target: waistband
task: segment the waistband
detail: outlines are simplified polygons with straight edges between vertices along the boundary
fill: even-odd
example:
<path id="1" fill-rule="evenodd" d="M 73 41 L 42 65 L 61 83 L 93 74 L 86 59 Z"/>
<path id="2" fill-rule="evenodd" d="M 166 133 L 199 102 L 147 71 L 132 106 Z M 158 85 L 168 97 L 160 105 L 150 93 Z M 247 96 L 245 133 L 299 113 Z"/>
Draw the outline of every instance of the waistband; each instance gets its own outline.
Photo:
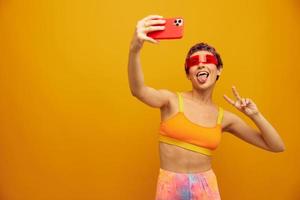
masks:
<path id="1" fill-rule="evenodd" d="M 162 173 L 168 174 L 171 175 L 187 175 L 185 176 L 192 175 L 207 175 L 214 174 L 214 172 L 212 168 L 211 168 L 208 170 L 200 172 L 194 172 L 188 173 L 178 172 L 170 171 L 165 169 L 159 168 L 159 172 Z"/>

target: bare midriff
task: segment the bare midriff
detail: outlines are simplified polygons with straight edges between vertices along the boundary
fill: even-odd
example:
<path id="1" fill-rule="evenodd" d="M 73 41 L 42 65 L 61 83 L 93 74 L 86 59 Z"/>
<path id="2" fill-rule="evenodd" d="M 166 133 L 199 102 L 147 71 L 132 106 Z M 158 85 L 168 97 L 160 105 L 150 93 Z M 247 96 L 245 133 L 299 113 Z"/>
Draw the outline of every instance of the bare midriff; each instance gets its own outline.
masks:
<path id="1" fill-rule="evenodd" d="M 163 169 L 170 171 L 181 173 L 194 173 L 206 171 L 211 169 L 211 156 L 209 156 L 196 152 L 186 149 L 170 144 L 159 142 L 160 163 L 160 167 Z"/>

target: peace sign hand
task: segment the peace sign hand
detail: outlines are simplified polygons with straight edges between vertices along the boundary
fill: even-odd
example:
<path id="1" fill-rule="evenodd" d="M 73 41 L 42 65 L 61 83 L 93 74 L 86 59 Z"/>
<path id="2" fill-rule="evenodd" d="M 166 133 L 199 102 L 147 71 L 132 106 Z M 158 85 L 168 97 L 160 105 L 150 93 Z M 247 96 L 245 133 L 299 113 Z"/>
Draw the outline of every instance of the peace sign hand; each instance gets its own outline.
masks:
<path id="1" fill-rule="evenodd" d="M 256 105 L 251 99 L 247 98 L 241 98 L 235 87 L 236 86 L 232 86 L 232 89 L 234 94 L 237 99 L 236 101 L 233 100 L 228 97 L 224 94 L 224 98 L 232 105 L 236 107 L 237 109 L 245 114 L 250 117 L 251 116 L 255 115 L 255 114 L 259 113 L 258 109 Z"/>

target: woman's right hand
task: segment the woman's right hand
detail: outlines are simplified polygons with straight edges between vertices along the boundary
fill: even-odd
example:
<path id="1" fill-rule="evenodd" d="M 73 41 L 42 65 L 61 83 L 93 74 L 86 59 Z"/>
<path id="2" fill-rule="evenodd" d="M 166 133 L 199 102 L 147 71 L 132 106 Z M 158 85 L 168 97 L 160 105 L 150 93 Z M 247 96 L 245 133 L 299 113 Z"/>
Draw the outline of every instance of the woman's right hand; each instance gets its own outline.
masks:
<path id="1" fill-rule="evenodd" d="M 162 20 L 163 17 L 158 15 L 150 15 L 138 21 L 133 38 L 131 42 L 131 50 L 138 51 L 142 48 L 144 41 L 147 41 L 156 44 L 160 43 L 158 41 L 153 39 L 153 38 L 147 36 L 147 32 L 148 33 L 153 31 L 164 30 L 165 26 L 156 26 L 160 24 L 165 24 L 165 20 Z"/>

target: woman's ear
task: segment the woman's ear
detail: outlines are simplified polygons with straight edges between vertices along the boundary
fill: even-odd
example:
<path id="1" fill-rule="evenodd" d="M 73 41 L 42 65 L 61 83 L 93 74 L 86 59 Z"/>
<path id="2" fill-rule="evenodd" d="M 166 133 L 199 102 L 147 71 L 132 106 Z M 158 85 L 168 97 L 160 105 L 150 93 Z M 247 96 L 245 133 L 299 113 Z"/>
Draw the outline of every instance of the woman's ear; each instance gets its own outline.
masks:
<path id="1" fill-rule="evenodd" d="M 217 69 L 217 75 L 219 75 L 220 76 L 222 72 L 223 68 L 219 68 L 221 69 Z"/>
<path id="2" fill-rule="evenodd" d="M 219 68 L 221 69 L 217 69 L 217 75 L 216 82 L 218 80 L 221 74 L 223 68 Z"/>

